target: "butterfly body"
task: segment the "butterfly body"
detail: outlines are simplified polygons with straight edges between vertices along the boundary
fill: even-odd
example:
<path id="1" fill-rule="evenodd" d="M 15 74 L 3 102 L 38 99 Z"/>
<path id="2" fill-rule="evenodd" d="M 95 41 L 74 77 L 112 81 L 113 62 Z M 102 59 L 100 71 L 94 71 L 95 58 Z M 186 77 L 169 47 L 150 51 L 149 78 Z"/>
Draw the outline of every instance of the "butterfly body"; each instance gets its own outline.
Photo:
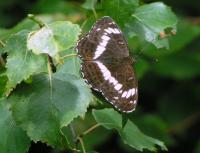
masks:
<path id="1" fill-rule="evenodd" d="M 114 21 L 109 17 L 104 17 L 99 20 L 95 24 L 92 29 L 86 36 L 82 37 L 78 43 L 76 48 L 79 56 L 82 60 L 81 66 L 81 70 L 84 78 L 89 85 L 95 90 L 102 93 L 103 96 L 118 110 L 124 112 L 132 112 L 135 108 L 137 103 L 138 93 L 137 80 L 136 80 L 134 71 L 132 67 L 133 61 L 129 54 L 127 42 L 123 36 L 121 31 Z"/>

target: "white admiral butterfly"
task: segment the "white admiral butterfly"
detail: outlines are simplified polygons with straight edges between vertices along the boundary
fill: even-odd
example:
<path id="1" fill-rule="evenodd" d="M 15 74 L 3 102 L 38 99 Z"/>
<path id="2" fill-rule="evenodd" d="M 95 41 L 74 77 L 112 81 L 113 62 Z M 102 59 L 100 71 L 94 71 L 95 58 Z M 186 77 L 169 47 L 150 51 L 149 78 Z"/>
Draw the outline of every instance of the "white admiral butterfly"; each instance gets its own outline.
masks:
<path id="1" fill-rule="evenodd" d="M 138 97 L 138 86 L 134 71 L 132 66 L 133 62 L 132 58 L 129 56 L 129 52 L 127 43 L 121 31 L 117 25 L 112 18 L 108 17 L 104 17 L 98 20 L 89 33 L 80 39 L 76 47 L 78 54 L 82 60 L 81 68 L 83 77 L 90 86 L 95 90 L 102 93 L 103 96 L 118 110 L 122 112 L 132 112 L 135 108 L 137 103 Z"/>

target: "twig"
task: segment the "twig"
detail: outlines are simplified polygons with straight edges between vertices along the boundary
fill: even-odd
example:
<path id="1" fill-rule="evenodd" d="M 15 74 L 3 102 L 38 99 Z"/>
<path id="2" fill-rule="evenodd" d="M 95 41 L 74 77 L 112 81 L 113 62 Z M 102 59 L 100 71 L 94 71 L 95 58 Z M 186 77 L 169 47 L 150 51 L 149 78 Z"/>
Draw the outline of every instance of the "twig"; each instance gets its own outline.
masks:
<path id="1" fill-rule="evenodd" d="M 63 59 L 68 57 L 77 56 L 77 54 L 67 54 L 69 55 L 65 55 L 61 57 Z"/>
<path id="2" fill-rule="evenodd" d="M 41 20 L 37 18 L 32 14 L 28 14 L 28 18 L 37 23 L 40 27 L 41 28 L 45 26 L 45 25 Z"/>
<path id="3" fill-rule="evenodd" d="M 169 133 L 177 133 L 179 131 L 184 130 L 188 128 L 193 124 L 199 119 L 200 113 L 197 112 L 187 117 L 182 121 L 177 124 L 173 127 L 168 130 Z"/>

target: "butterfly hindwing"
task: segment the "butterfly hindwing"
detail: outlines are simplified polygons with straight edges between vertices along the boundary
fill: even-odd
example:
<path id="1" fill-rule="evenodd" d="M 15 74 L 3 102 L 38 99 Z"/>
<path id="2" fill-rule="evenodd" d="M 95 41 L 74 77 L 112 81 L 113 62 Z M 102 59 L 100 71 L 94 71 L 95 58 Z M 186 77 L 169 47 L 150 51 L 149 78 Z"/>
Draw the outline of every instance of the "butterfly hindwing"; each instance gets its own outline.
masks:
<path id="1" fill-rule="evenodd" d="M 137 81 L 135 77 L 134 78 L 135 75 L 131 65 L 129 64 L 122 64 L 120 63 L 116 65 L 110 64 L 106 64 L 99 61 L 95 61 L 97 62 L 84 62 L 82 66 L 82 70 L 84 78 L 88 81 L 86 82 L 91 85 L 93 89 L 98 91 L 102 93 L 107 100 L 119 110 L 123 112 L 130 112 L 134 110 L 136 106 L 138 96 Z"/>

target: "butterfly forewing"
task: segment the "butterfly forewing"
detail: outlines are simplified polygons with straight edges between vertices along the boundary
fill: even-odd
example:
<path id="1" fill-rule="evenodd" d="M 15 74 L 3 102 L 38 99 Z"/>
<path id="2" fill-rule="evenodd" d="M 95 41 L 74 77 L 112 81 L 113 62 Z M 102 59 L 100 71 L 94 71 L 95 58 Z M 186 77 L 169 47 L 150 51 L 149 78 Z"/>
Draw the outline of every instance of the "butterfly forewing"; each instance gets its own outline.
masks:
<path id="1" fill-rule="evenodd" d="M 89 33 L 83 37 L 82 37 L 78 43 L 77 48 L 79 55 L 82 59 L 90 60 L 94 60 L 100 58 L 119 57 L 128 57 L 129 53 L 126 40 L 124 38 L 121 31 L 114 21 L 109 17 L 103 17 L 102 19 L 98 20 Z"/>
<path id="2" fill-rule="evenodd" d="M 83 76 L 87 83 L 95 90 L 101 92 L 104 97 L 115 107 L 120 111 L 125 112 L 130 112 L 134 110 L 137 104 L 138 92 L 137 82 L 134 71 L 132 67 L 132 63 L 129 56 L 128 46 L 126 40 L 125 40 L 121 31 L 114 21 L 109 17 L 103 17 L 102 19 L 98 20 L 91 30 L 87 35 L 80 39 L 77 45 L 78 54 L 82 59 L 82 63 L 81 68 Z"/>

